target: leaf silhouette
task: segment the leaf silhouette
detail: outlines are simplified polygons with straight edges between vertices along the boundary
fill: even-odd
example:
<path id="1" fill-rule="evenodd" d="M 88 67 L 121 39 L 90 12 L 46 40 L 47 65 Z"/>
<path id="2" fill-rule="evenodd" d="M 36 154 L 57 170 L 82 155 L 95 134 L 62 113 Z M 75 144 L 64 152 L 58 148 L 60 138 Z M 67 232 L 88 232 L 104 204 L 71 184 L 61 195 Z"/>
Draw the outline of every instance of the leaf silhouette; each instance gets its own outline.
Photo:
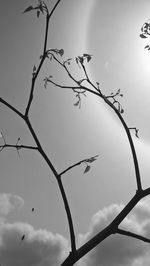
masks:
<path id="1" fill-rule="evenodd" d="M 33 6 L 29 6 L 29 7 L 25 9 L 23 13 L 25 13 L 30 11 L 34 9 Z"/>
<path id="2" fill-rule="evenodd" d="M 97 157 L 100 155 L 95 155 L 97 156 L 94 156 L 85 160 L 87 162 L 91 163 L 95 161 L 96 159 L 97 161 Z"/>
<path id="3" fill-rule="evenodd" d="M 25 237 L 25 236 L 24 234 L 21 238 L 21 241 L 23 241 Z"/>
<path id="4" fill-rule="evenodd" d="M 140 34 L 140 37 L 143 38 L 147 38 L 144 34 Z"/>
<path id="5" fill-rule="evenodd" d="M 90 170 L 91 166 L 89 165 L 87 165 L 84 171 L 84 173 L 86 173 Z"/>
<path id="6" fill-rule="evenodd" d="M 62 50 L 61 48 L 59 51 L 60 56 L 63 56 L 64 52 L 63 48 Z"/>
<path id="7" fill-rule="evenodd" d="M 39 19 L 40 14 L 40 10 L 37 10 L 37 16 Z"/>

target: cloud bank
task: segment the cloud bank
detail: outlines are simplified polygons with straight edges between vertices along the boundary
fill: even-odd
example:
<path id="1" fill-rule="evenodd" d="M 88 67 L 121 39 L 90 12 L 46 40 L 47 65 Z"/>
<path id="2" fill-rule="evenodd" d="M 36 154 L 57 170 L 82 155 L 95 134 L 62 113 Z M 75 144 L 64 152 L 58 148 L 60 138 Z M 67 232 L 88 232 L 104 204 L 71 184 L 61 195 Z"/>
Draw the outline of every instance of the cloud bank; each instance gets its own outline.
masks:
<path id="1" fill-rule="evenodd" d="M 26 223 L 21 222 L 9 223 L 6 218 L 7 214 L 16 208 L 22 207 L 24 203 L 23 199 L 20 196 L 4 193 L 0 195 L 0 265 L 9 266 L 60 266 L 62 262 L 68 254 L 69 249 L 67 240 L 61 235 L 52 233 L 47 230 L 41 229 L 37 230 L 32 226 Z M 104 241 L 78 262 L 78 266 L 146 266 L 150 264 L 150 245 L 139 240 L 116 234 L 116 235 L 111 236 Z M 134 232 L 150 238 L 150 199 L 146 198 L 139 203 L 128 217 L 124 220 L 120 226 L 120 228 Z M 113 219 L 122 209 L 124 205 L 113 204 L 96 213 L 93 217 L 88 232 L 84 235 L 80 235 L 79 238 L 80 245 L 92 238 L 97 233 L 110 223 Z"/>
<path id="2" fill-rule="evenodd" d="M 68 243 L 66 239 L 62 236 L 58 234 L 55 235 L 48 231 L 42 229 L 36 230 L 30 225 L 26 223 L 21 222 L 11 223 L 7 222 L 7 215 L 12 211 L 19 208 L 19 209 L 23 207 L 24 203 L 23 199 L 21 197 L 7 193 L 2 193 L 0 196 L 0 265 L 3 266 L 50 266 L 59 266 L 67 254 L 68 248 Z"/>

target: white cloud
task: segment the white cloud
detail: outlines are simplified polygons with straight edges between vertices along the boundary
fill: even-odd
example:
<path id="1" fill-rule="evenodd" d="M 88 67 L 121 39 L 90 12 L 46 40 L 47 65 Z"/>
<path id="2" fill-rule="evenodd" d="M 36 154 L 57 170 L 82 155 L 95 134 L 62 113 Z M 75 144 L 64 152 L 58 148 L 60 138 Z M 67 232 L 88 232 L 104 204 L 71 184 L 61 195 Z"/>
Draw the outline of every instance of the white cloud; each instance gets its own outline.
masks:
<path id="1" fill-rule="evenodd" d="M 150 259 L 150 252 L 149 254 L 150 245 L 143 242 L 139 240 L 116 234 L 108 238 L 94 249 L 82 259 L 82 264 L 88 266 L 132 266 L 144 266 L 149 265 Z M 122 229 L 137 233 L 150 238 L 150 199 L 144 199 L 139 203 L 128 217 L 124 220 L 120 226 Z M 113 220 L 113 219 L 119 212 L 123 207 L 123 205 L 114 204 L 100 211 L 93 216 L 90 227 L 89 228 L 89 232 L 84 235 L 80 235 L 80 243 L 89 240 Z"/>
<path id="2" fill-rule="evenodd" d="M 18 223 L 10 224 L 5 222 L 1 222 L 0 227 L 1 227 L 0 234 L 0 264 L 7 266 L 45 266 L 49 265 L 50 266 L 54 266 L 60 265 L 60 263 L 64 258 L 66 254 L 68 244 L 65 238 L 57 234 L 55 235 L 45 230 L 35 230 L 31 225 L 23 223 Z M 24 240 L 20 240 L 24 234 L 25 236 Z"/>
<path id="3" fill-rule="evenodd" d="M 24 204 L 24 202 L 22 198 L 16 195 L 13 195 L 9 193 L 1 193 L 0 196 L 0 216 L 5 216 L 12 211 L 17 208 L 17 209 L 22 207 Z"/>

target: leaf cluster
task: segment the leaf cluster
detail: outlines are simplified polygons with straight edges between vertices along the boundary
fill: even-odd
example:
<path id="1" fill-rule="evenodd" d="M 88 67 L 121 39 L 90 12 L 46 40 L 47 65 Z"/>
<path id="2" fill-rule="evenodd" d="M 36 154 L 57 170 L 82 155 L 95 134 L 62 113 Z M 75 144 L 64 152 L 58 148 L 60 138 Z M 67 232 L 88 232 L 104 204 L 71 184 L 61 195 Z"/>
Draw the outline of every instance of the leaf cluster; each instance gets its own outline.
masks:
<path id="1" fill-rule="evenodd" d="M 44 1 L 40 0 L 38 0 L 38 2 L 37 6 L 34 7 L 31 5 L 25 9 L 23 13 L 25 13 L 35 10 L 37 11 L 37 17 L 39 17 L 42 12 L 43 15 L 45 11 L 48 15 L 48 10 L 47 6 Z"/>

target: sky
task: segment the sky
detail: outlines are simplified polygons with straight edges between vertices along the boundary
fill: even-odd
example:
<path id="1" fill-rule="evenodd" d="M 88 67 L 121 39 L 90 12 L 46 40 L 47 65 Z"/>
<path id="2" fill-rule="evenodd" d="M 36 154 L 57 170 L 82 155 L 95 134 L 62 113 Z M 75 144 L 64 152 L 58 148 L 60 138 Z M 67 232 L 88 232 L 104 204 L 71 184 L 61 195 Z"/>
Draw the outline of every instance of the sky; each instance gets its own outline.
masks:
<path id="1" fill-rule="evenodd" d="M 45 90 L 43 79 L 48 75 L 53 75 L 54 80 L 64 85 L 69 85 L 70 81 L 62 69 L 53 62 L 47 61 L 39 76 L 30 113 L 30 119 L 44 149 L 56 168 L 58 172 L 79 161 L 99 154 L 99 158 L 93 163 L 89 172 L 84 174 L 85 164 L 80 165 L 63 176 L 63 180 L 72 213 L 78 246 L 92 237 L 111 221 L 136 192 L 136 185 L 131 153 L 126 135 L 115 114 L 107 107 L 103 101 L 88 93 L 86 97 L 82 97 L 81 108 L 75 107 L 76 97 L 74 93 L 66 89 L 57 88 L 49 84 Z M 146 20 L 150 18 L 150 3 L 146 0 L 90 0 L 62 0 L 53 16 L 50 26 L 48 42 L 49 48 L 64 49 L 63 61 L 87 53 L 92 54 L 92 59 L 87 65 L 89 76 L 94 83 L 99 82 L 101 89 L 106 96 L 120 88 L 123 96 L 120 100 L 124 110 L 123 116 L 128 125 L 139 129 L 139 140 L 132 134 L 138 156 L 143 186 L 143 188 L 150 186 L 149 174 L 150 170 L 150 126 L 149 122 L 150 104 L 149 90 L 150 82 L 150 54 L 143 48 L 149 42 L 139 37 L 141 27 Z M 32 265 L 36 266 L 59 265 L 68 253 L 70 243 L 66 215 L 60 194 L 54 176 L 40 155 L 35 151 L 21 150 L 18 155 L 15 149 L 4 149 L 0 154 L 0 264 L 7 266 Z M 37 18 L 35 12 L 21 13 L 31 4 L 35 5 L 36 1 L 22 0 L 6 1 L 1 2 L 0 17 L 0 32 L 1 36 L 0 51 L 1 67 L 0 96 L 24 113 L 26 107 L 30 90 L 33 66 L 38 64 L 43 47 L 43 41 L 45 21 L 43 16 Z M 115 236 L 108 239 L 83 258 L 78 265 L 85 266 L 96 265 L 111 266 L 144 266 L 150 263 L 149 245 L 126 237 Z M 28 129 L 22 120 L 6 107 L 1 104 L 0 109 L 0 130 L 9 144 L 15 144 L 20 136 L 20 144 L 29 145 L 35 145 Z M 122 223 L 122 228 L 124 228 L 150 237 L 150 199 L 146 197 Z M 83 74 L 76 64 L 72 62 L 69 68 L 76 77 L 83 78 Z M 50 9 L 55 5 L 55 0 L 46 0 Z M 4 143 L 2 137 L 0 143 Z M 23 234 L 25 239 L 21 241 Z"/>

